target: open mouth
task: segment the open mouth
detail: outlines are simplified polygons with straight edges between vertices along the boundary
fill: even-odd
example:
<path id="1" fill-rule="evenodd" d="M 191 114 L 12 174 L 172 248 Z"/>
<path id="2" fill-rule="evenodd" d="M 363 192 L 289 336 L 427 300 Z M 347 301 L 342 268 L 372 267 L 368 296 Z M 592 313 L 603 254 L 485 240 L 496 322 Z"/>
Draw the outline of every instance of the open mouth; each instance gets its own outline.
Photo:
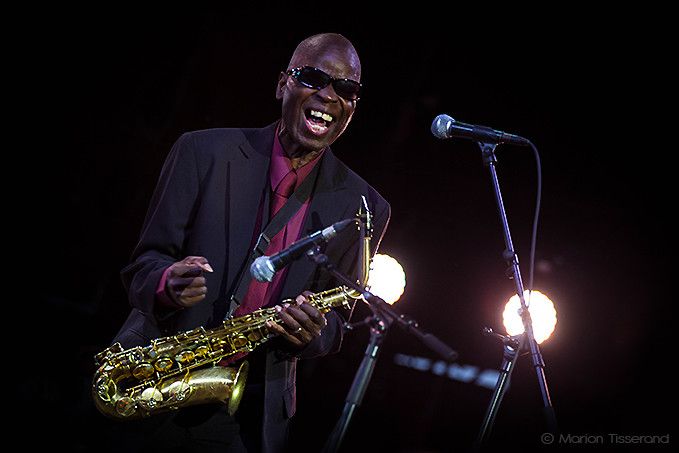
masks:
<path id="1" fill-rule="evenodd" d="M 315 135 L 322 135 L 326 133 L 330 125 L 334 120 L 333 116 L 321 111 L 313 109 L 308 109 L 304 111 L 307 128 Z"/>

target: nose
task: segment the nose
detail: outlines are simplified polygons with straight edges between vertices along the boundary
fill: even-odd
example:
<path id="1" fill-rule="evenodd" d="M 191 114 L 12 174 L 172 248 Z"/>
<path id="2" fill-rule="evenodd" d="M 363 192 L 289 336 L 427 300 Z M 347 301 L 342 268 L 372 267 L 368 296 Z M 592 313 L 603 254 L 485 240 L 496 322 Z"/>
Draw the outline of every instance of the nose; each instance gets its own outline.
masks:
<path id="1" fill-rule="evenodd" d="M 337 102 L 339 99 L 339 95 L 335 91 L 331 82 L 330 84 L 319 90 L 315 93 L 322 98 L 324 102 Z"/>

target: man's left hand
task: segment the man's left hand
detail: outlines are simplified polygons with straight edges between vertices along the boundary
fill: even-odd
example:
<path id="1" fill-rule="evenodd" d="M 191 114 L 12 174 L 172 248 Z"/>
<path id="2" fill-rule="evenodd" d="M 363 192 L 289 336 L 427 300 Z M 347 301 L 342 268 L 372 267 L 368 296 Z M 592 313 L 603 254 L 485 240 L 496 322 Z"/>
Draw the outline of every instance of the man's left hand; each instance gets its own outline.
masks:
<path id="1" fill-rule="evenodd" d="M 267 326 L 270 331 L 277 334 L 285 339 L 292 345 L 300 349 L 306 346 L 314 339 L 320 336 L 323 328 L 327 325 L 327 321 L 324 315 L 313 306 L 307 303 L 308 301 L 307 296 L 314 294 L 306 290 L 304 293 L 296 297 L 294 304 L 285 304 L 276 306 L 281 322 L 268 322 Z"/>

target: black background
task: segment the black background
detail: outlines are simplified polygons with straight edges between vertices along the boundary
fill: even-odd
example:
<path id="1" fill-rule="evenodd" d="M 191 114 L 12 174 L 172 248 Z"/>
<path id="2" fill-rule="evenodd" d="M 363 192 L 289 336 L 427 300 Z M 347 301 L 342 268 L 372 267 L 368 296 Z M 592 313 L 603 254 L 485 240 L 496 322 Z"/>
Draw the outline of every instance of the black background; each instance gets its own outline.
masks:
<path id="1" fill-rule="evenodd" d="M 176 11 L 140 14 L 129 11 L 86 12 L 87 20 L 46 16 L 23 31 L 36 47 L 18 58 L 28 82 L 24 140 L 36 148 L 18 151 L 36 167 L 40 198 L 29 206 L 41 226 L 25 243 L 40 265 L 40 300 L 39 371 L 21 379 L 27 415 L 46 432 L 35 439 L 78 451 L 99 449 L 107 427 L 88 399 L 94 354 L 106 347 L 128 313 L 118 273 L 132 251 L 165 155 L 182 131 L 215 127 L 262 127 L 277 119 L 281 108 L 273 96 L 279 70 L 284 69 L 297 42 L 315 32 L 342 32 L 354 43 L 362 59 L 365 90 L 351 126 L 332 149 L 392 203 L 392 221 L 379 251 L 397 258 L 406 270 L 407 286 L 398 307 L 461 354 L 457 362 L 484 370 L 500 368 L 502 346 L 480 333 L 485 325 L 502 331 L 501 311 L 515 287 L 504 275 L 503 240 L 489 177 L 475 142 L 460 140 L 437 141 L 428 130 L 437 113 L 528 137 L 538 147 L 542 161 L 544 187 L 536 256 L 535 287 L 555 300 L 559 320 L 553 337 L 542 345 L 548 382 L 562 433 L 601 436 L 612 449 L 608 434 L 661 435 L 671 431 L 666 410 L 673 410 L 670 334 L 672 325 L 669 258 L 673 252 L 671 148 L 649 140 L 664 137 L 661 120 L 666 117 L 664 37 L 660 26 L 640 33 L 654 23 L 641 16 L 622 20 L 556 11 L 538 20 L 489 25 L 477 16 L 452 18 L 439 24 L 412 19 L 386 23 L 378 14 L 374 20 L 330 22 L 312 14 L 258 21 L 252 13 Z M 350 426 L 344 446 L 347 451 L 437 452 L 471 448 L 492 393 L 489 389 L 394 364 L 395 353 L 439 359 L 410 335 L 395 328 L 389 331 L 368 391 Z M 300 364 L 293 444 L 301 451 L 318 451 L 338 417 L 368 338 L 366 331 L 349 334 L 340 354 Z M 530 234 L 536 191 L 535 160 L 529 148 L 499 146 L 497 170 L 524 279 L 528 282 Z M 539 388 L 528 357 L 521 358 L 495 425 L 494 443 L 541 448 L 540 435 L 544 430 Z"/>

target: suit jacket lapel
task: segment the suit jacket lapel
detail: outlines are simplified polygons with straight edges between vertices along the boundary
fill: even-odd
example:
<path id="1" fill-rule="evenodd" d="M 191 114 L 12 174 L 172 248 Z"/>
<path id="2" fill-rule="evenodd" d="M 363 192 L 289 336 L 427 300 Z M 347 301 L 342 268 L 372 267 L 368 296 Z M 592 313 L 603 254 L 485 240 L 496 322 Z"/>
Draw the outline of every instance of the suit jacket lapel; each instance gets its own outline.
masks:
<path id="1" fill-rule="evenodd" d="M 226 199 L 229 204 L 227 211 L 229 216 L 227 233 L 229 248 L 228 252 L 229 260 L 228 268 L 233 284 L 237 284 L 236 280 L 249 255 L 251 241 L 262 198 L 268 185 L 268 175 L 276 123 L 265 128 L 246 131 L 246 139 L 237 145 L 244 158 L 232 161 L 229 172 L 227 188 L 228 192 Z"/>

